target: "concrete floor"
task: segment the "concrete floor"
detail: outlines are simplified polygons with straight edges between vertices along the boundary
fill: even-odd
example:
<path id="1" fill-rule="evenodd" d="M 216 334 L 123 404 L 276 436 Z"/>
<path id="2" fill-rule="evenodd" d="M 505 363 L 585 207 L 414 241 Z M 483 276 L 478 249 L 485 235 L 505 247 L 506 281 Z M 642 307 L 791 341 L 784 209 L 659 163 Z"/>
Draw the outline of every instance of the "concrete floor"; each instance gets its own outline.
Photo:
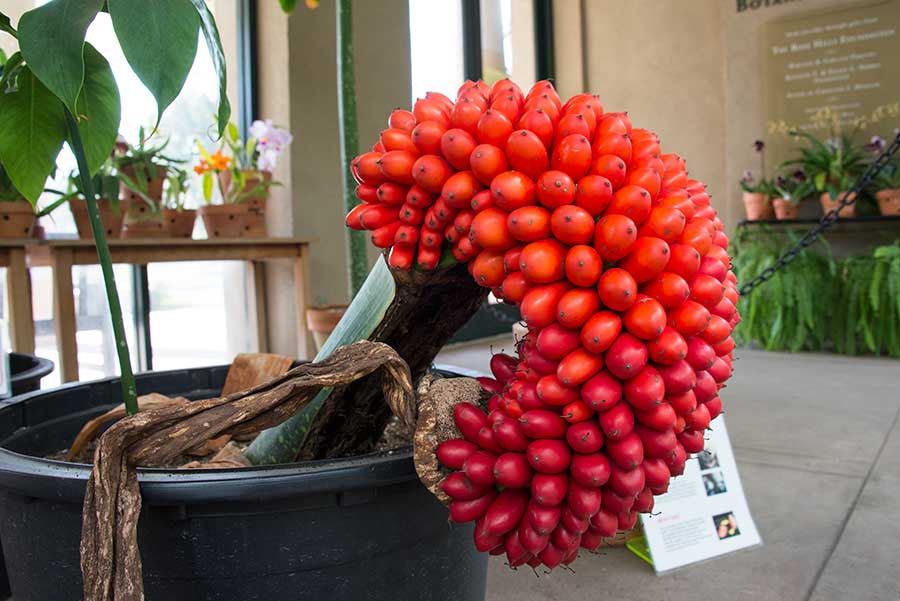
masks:
<path id="1" fill-rule="evenodd" d="M 559 570 L 537 577 L 529 570 L 510 571 L 501 560 L 491 561 L 487 598 L 491 601 L 562 600 L 686 601 L 695 599 L 773 601 L 886 601 L 900 598 L 900 362 L 873 358 L 847 358 L 830 355 L 769 353 L 745 350 L 738 352 L 734 376 L 722 394 L 732 442 L 749 504 L 765 544 L 657 577 L 649 566 L 623 548 L 609 549 L 599 557 L 585 554 L 574 564 L 575 574 Z M 492 348 L 512 349 L 512 338 L 500 338 L 488 343 L 459 346 L 443 351 L 438 362 L 484 371 Z"/>

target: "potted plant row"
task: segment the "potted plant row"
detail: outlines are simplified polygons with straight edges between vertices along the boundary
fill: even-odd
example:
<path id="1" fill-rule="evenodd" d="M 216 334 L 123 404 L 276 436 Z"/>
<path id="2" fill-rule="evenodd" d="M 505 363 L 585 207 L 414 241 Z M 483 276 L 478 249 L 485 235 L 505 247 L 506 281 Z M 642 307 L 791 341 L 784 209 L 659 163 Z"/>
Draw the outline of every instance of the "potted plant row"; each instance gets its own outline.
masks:
<path id="1" fill-rule="evenodd" d="M 198 140 L 197 145 L 200 152 L 200 159 L 194 167 L 194 172 L 202 177 L 203 197 L 207 204 L 200 207 L 199 212 L 210 238 L 262 237 L 266 235 L 265 212 L 270 188 L 281 184 L 272 179 L 272 171 L 275 167 L 279 156 L 292 140 L 290 133 L 273 125 L 271 121 L 256 120 L 251 126 L 246 139 L 242 139 L 236 124 L 229 123 L 218 149 L 210 154 Z M 214 203 L 216 191 L 221 202 Z"/>
<path id="2" fill-rule="evenodd" d="M 837 208 L 845 193 L 856 179 L 860 177 L 869 165 L 886 147 L 885 139 L 875 135 L 865 145 L 854 143 L 852 133 L 843 132 L 839 126 L 832 124 L 830 137 L 823 140 L 808 132 L 791 132 L 792 136 L 806 143 L 798 148 L 799 156 L 780 165 L 780 174 L 770 179 L 766 178 L 764 169 L 758 179 L 751 171 L 746 171 L 740 182 L 747 220 L 778 219 L 795 219 L 800 202 L 817 197 L 821 205 L 823 214 Z M 879 214 L 889 216 L 900 215 L 900 160 L 893 158 L 863 192 L 863 197 L 876 200 Z M 857 204 L 853 203 L 840 210 L 840 217 L 854 217 L 857 213 Z M 764 143 L 759 140 L 754 143 L 763 168 Z"/>

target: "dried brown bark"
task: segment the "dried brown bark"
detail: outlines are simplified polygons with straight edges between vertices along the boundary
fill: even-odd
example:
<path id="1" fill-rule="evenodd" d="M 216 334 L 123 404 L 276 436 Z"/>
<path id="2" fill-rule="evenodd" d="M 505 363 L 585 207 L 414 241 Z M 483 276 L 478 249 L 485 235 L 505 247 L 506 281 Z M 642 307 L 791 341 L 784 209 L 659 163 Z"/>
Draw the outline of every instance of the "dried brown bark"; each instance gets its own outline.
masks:
<path id="1" fill-rule="evenodd" d="M 339 349 L 319 363 L 304 364 L 273 380 L 249 390 L 224 397 L 185 403 L 173 403 L 124 418 L 113 425 L 100 437 L 85 497 L 81 546 L 81 563 L 84 580 L 84 598 L 89 601 L 139 601 L 143 599 L 140 557 L 137 544 L 137 525 L 141 501 L 135 466 L 163 466 L 184 452 L 222 435 L 245 435 L 278 425 L 304 406 L 324 387 L 344 386 L 378 370 L 388 374 L 378 395 L 401 419 L 408 428 L 415 424 L 415 398 L 408 367 L 393 349 L 382 344 L 362 341 Z"/>
<path id="2" fill-rule="evenodd" d="M 408 363 L 414 382 L 418 382 L 449 338 L 470 319 L 487 298 L 488 290 L 478 285 L 469 273 L 465 264 L 427 272 L 413 271 L 394 271 L 396 295 L 384 318 L 369 340 L 388 344 Z M 391 413 L 382 401 L 376 373 L 347 387 L 335 390 L 324 403 L 314 418 L 298 459 L 303 460 L 342 457 L 373 452 Z"/>

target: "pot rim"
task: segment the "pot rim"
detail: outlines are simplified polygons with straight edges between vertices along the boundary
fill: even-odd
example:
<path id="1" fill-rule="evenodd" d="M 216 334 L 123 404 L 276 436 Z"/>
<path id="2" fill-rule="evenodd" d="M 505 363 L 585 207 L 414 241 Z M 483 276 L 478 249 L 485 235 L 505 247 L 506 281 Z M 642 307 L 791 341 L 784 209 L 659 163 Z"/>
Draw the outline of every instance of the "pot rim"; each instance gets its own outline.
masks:
<path id="1" fill-rule="evenodd" d="M 155 505 L 175 505 L 243 501 L 264 501 L 366 488 L 372 489 L 417 480 L 411 445 L 397 449 L 355 457 L 241 468 L 188 470 L 156 468 L 138 468 L 138 476 L 144 502 Z M 0 489 L 31 497 L 81 503 L 92 466 L 26 455 L 0 447 Z M 88 382 L 76 382 L 58 387 L 31 392 L 0 403 L 0 421 L 27 415 L 27 403 L 50 393 L 56 395 L 67 390 L 82 388 L 87 392 L 98 385 L 118 385 L 118 377 Z M 6 440 L 23 428 L 36 427 L 62 418 L 58 417 L 32 426 L 25 425 L 6 435 Z M 158 375 L 184 373 L 183 369 L 153 372 Z M 95 413 L 93 409 L 68 412 L 65 417 L 82 412 Z M 110 408 L 117 402 L 110 399 Z"/>
<path id="2" fill-rule="evenodd" d="M 12 382 L 28 380 L 37 377 L 42 378 L 52 372 L 54 368 L 54 363 L 50 360 L 39 356 L 22 353 L 10 352 L 10 357 L 25 358 L 30 359 L 33 365 L 26 370 L 10 376 Z"/>

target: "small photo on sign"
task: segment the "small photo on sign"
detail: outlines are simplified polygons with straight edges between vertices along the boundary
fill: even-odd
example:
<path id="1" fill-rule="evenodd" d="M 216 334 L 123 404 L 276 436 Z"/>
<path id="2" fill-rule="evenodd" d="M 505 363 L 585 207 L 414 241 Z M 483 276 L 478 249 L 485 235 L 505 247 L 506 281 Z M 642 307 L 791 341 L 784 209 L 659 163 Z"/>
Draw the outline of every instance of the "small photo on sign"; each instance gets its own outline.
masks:
<path id="1" fill-rule="evenodd" d="M 727 491 L 727 487 L 723 475 L 721 471 L 715 471 L 701 475 L 707 496 L 712 496 L 728 492 Z"/>
<path id="2" fill-rule="evenodd" d="M 733 512 L 729 512 L 714 516 L 713 519 L 718 537 L 721 540 L 737 536 L 740 534 L 740 530 Z"/>
<path id="3" fill-rule="evenodd" d="M 719 460 L 714 448 L 710 446 L 708 449 L 698 454 L 697 459 L 701 470 L 705 470 L 719 467 Z"/>

